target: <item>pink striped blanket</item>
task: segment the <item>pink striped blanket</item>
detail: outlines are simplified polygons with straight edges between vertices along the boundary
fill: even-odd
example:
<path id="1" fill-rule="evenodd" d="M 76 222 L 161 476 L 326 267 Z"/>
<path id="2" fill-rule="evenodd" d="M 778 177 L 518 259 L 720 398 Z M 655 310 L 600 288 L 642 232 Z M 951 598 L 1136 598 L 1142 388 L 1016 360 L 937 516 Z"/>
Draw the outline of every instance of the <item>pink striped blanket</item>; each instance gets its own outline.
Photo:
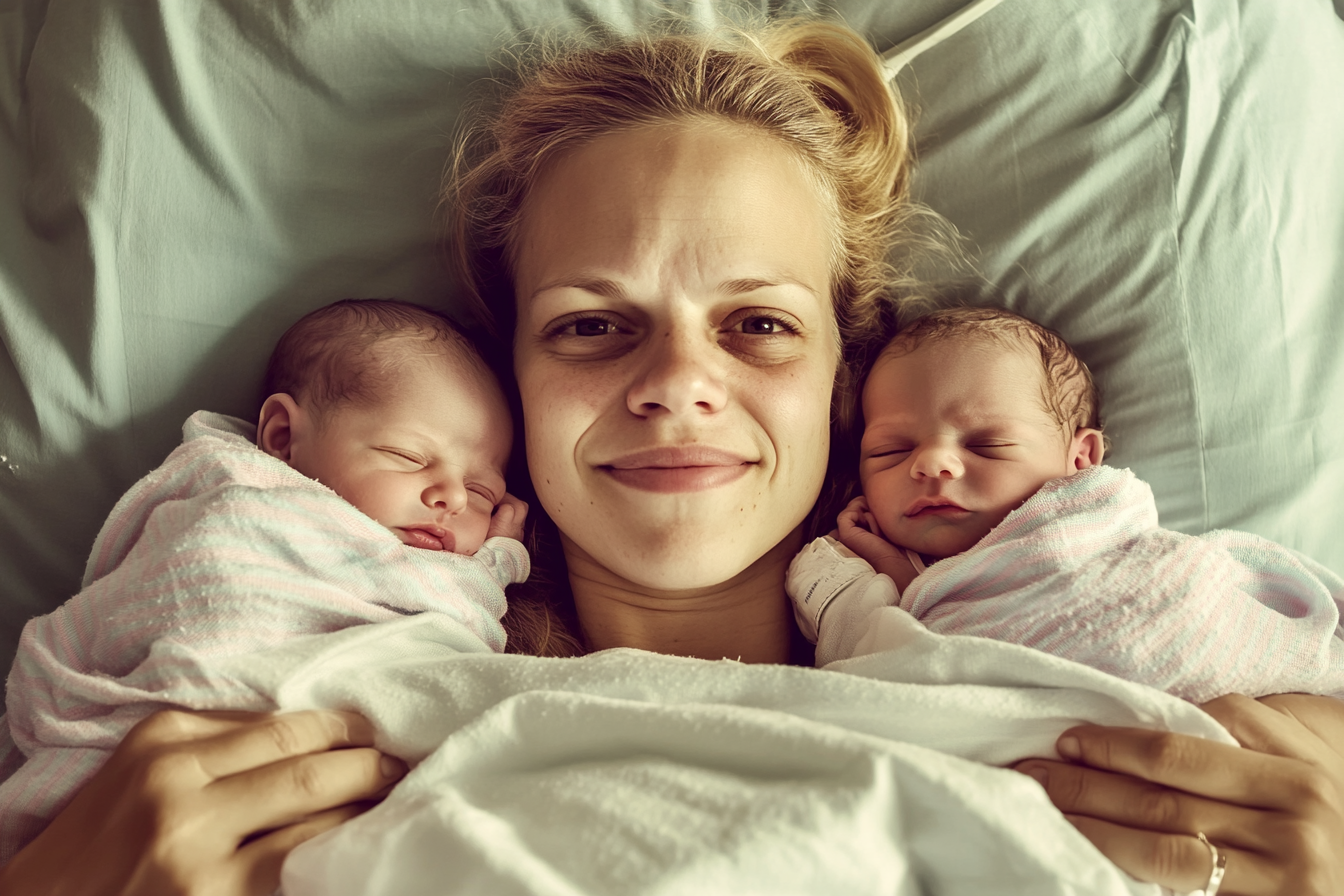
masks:
<path id="1" fill-rule="evenodd" d="M 1030 647 L 1199 703 L 1232 692 L 1254 696 L 1291 691 L 1344 696 L 1344 633 L 1339 626 L 1344 580 L 1312 559 L 1252 534 L 1225 529 L 1194 537 L 1159 527 L 1152 490 L 1129 471 L 1100 466 L 1048 483 L 970 550 L 931 565 L 900 595 L 892 581 L 830 539 L 817 539 L 793 560 L 788 585 L 804 630 L 815 632 L 819 614 L 818 664 L 890 648 L 880 614 L 906 611 L 937 634 L 978 636 Z"/>
<path id="2" fill-rule="evenodd" d="M 52 613 L 28 622 L 8 682 L 0 750 L 8 738 L 27 759 L 0 787 L 0 863 L 40 831 L 139 720 L 161 708 L 274 710 L 273 697 L 216 668 L 221 661 L 261 652 L 293 639 L 432 612 L 446 619 L 451 647 L 464 653 L 503 651 L 504 585 L 525 580 L 530 570 L 527 552 L 515 539 L 492 538 L 472 557 L 407 547 L 392 533 L 328 489 L 254 447 L 252 425 L 234 418 L 199 411 L 184 423 L 184 443 L 119 501 L 96 539 L 80 593 Z"/>

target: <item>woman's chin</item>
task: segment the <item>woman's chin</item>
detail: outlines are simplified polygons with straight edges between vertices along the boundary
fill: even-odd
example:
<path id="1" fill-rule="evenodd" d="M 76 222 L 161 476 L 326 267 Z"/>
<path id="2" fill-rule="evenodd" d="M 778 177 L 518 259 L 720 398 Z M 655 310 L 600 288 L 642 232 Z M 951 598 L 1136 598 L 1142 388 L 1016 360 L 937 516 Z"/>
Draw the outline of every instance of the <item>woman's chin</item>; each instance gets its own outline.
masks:
<path id="1" fill-rule="evenodd" d="M 599 575 L 604 571 L 642 590 L 658 592 L 679 592 L 716 589 L 733 581 L 772 549 L 788 532 L 777 533 L 773 539 L 760 538 L 761 526 L 749 538 L 747 532 L 683 525 L 650 527 L 623 525 L 619 532 L 589 531 L 581 540 L 567 539 L 592 566 L 590 574 Z M 570 572 L 575 571 L 577 557 L 570 553 Z"/>

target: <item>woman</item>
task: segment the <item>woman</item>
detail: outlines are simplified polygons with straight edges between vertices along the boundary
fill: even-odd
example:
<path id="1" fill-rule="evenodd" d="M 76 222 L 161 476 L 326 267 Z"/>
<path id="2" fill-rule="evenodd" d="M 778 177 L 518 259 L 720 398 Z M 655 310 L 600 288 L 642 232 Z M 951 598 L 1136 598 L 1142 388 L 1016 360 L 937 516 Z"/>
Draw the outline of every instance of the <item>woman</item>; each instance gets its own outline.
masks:
<path id="1" fill-rule="evenodd" d="M 853 34 L 832 25 L 790 24 L 717 50 L 683 37 L 651 40 L 561 56 L 535 70 L 483 139 L 483 154 L 455 171 L 456 243 L 482 306 L 503 312 L 500 330 L 511 333 L 529 465 L 539 501 L 555 524 L 570 586 L 515 603 L 513 612 L 538 624 L 514 633 L 542 654 L 625 645 L 687 656 L 777 663 L 802 659 L 783 587 L 783 575 L 826 477 L 832 407 L 843 424 L 848 395 L 841 345 L 859 345 L 878 307 L 889 231 L 906 214 L 907 130 L 871 52 Z M 143 724 L 50 827 L 0 873 L 0 893 L 268 893 L 289 848 L 359 812 L 405 770 L 373 749 L 367 723 L 343 713 L 303 713 L 285 716 L 165 713 Z M 1290 695 L 1258 702 L 1231 696 L 1206 707 L 1249 749 L 1239 750 L 1175 735 L 1090 726 L 1067 732 L 1058 747 L 1073 763 L 1023 762 L 1081 830 L 1123 869 L 1180 890 L 1199 888 L 1209 879 L 1209 852 L 1193 834 L 1203 831 L 1229 858 L 1223 893 L 1330 893 L 1344 885 L 1344 758 L 1327 744 L 1344 744 L 1344 711 L 1328 699 Z"/>

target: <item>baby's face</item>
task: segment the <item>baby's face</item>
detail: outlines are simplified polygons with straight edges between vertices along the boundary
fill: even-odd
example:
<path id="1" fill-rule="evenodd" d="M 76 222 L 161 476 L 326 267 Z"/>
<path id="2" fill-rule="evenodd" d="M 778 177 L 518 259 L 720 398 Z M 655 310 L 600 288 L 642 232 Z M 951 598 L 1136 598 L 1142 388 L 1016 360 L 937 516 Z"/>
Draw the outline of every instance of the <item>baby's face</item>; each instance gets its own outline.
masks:
<path id="1" fill-rule="evenodd" d="M 394 382 L 382 399 L 370 406 L 343 405 L 326 413 L 325 425 L 301 438 L 297 429 L 289 463 L 296 469 L 328 486 L 367 515 L 391 530 L 403 543 L 414 547 L 472 555 L 484 542 L 493 510 L 505 495 L 505 471 L 512 439 L 511 420 L 497 386 L 456 370 L 449 363 L 431 358 L 409 364 L 393 377 Z"/>
<path id="2" fill-rule="evenodd" d="M 967 550 L 1049 480 L 1076 472 L 1070 453 L 1070 436 L 1042 405 L 1044 377 L 1040 362 L 1023 351 L 980 340 L 952 339 L 929 343 L 906 355 L 879 359 L 864 388 L 863 407 L 866 426 L 861 445 L 860 474 L 865 496 L 884 537 L 893 543 L 940 559 Z"/>

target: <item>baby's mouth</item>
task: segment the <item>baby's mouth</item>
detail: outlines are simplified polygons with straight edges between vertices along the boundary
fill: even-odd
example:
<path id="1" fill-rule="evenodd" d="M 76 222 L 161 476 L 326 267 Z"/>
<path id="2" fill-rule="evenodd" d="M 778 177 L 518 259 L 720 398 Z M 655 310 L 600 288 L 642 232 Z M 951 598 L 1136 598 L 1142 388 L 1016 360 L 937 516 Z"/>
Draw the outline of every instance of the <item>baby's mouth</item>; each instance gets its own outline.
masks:
<path id="1" fill-rule="evenodd" d="M 927 516 L 948 515 L 956 515 L 969 513 L 969 511 L 954 502 L 944 498 L 936 497 L 923 497 L 914 501 L 907 509 L 905 516 L 909 518 L 915 518 Z"/>
<path id="2" fill-rule="evenodd" d="M 426 526 L 424 527 L 402 527 L 397 530 L 404 544 L 413 547 L 428 550 L 453 552 L 455 545 L 455 538 L 452 532 L 437 526 Z"/>

